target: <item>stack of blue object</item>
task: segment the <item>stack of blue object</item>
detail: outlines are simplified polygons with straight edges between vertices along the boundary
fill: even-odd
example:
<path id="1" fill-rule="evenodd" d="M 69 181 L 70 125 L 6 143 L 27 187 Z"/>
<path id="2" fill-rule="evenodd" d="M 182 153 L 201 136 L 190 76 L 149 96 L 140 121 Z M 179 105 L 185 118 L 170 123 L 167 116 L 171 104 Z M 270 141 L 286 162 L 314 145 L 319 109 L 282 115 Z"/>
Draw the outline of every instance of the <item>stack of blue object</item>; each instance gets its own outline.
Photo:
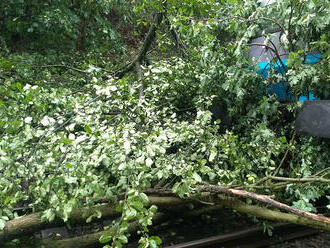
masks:
<path id="1" fill-rule="evenodd" d="M 292 95 L 290 85 L 286 82 L 279 82 L 279 83 L 268 85 L 268 94 L 275 94 L 280 102 L 295 102 L 296 100 L 294 96 Z M 280 74 L 284 75 L 285 71 L 282 65 L 279 61 L 274 62 L 276 63 L 262 62 L 258 63 L 259 69 L 257 73 L 261 75 L 264 79 L 266 79 L 271 68 L 272 67 L 278 73 L 282 73 Z M 311 55 L 307 55 L 305 59 L 305 64 L 314 64 L 320 61 L 321 57 L 321 54 L 315 54 Z M 308 96 L 299 96 L 298 101 L 315 100 L 319 100 L 319 98 L 315 96 L 311 91 Z M 287 67 L 287 59 L 282 59 L 283 64 Z"/>

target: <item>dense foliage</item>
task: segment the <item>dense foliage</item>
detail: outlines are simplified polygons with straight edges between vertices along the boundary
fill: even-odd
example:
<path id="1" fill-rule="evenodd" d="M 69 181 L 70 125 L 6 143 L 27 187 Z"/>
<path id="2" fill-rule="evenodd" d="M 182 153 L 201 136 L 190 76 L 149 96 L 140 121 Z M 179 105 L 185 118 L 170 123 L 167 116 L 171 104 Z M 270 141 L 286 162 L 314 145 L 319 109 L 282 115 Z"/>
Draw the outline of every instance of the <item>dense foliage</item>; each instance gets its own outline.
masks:
<path id="1" fill-rule="evenodd" d="M 319 96 L 328 95 L 330 90 L 329 73 L 330 51 L 329 47 L 330 3 L 326 0 L 283 0 L 266 7 L 258 5 L 255 1 L 168 1 L 164 4 L 157 1 L 27 1 L 12 0 L 0 2 L 1 28 L 0 87 L 0 230 L 7 221 L 16 217 L 15 207 L 25 205 L 33 211 L 42 211 L 45 219 L 51 222 L 57 216 L 68 222 L 73 208 L 96 205 L 100 198 L 113 202 L 120 201 L 122 216 L 114 225 L 118 225 L 118 231 L 102 238 L 105 243 L 112 241 L 113 247 L 120 247 L 127 242 L 127 222 L 138 219 L 142 230 L 141 247 L 157 247 L 160 239 L 148 236 L 148 229 L 157 210 L 155 206 L 147 207 L 148 199 L 143 190 L 156 186 L 171 189 L 182 198 L 196 193 L 196 185 L 207 184 L 240 186 L 251 191 L 273 195 L 279 200 L 300 209 L 316 212 L 316 201 L 329 195 L 329 183 L 316 180 L 329 178 L 329 141 L 316 138 L 294 135 L 294 119 L 300 103 L 279 104 L 275 96 L 263 94 L 268 83 L 256 74 L 254 62 L 246 55 L 248 41 L 267 27 L 279 26 L 288 38 L 285 45 L 290 53 L 286 79 L 291 85 L 295 94 L 303 94 L 312 87 Z M 163 12 L 165 16 L 158 29 L 154 48 L 148 55 L 148 64 L 143 65 L 143 76 L 140 80 L 132 73 L 118 80 L 111 72 L 120 67 L 115 63 L 129 46 L 121 22 L 131 25 L 138 24 L 133 30 L 142 32 L 149 27 L 155 10 Z M 215 122 L 210 111 L 213 105 L 226 106 L 231 123 Z M 303 56 L 313 51 L 322 52 L 322 60 L 314 65 L 304 65 Z M 316 178 L 312 182 L 302 183 L 289 180 L 290 178 Z M 279 181 L 263 180 L 266 176 L 277 176 L 288 180 Z M 114 25 L 109 21 L 116 11 L 120 20 Z M 179 35 L 176 43 L 168 30 L 174 30 Z M 98 212 L 86 217 L 88 221 L 100 216 Z M 281 80 L 275 74 L 273 80 Z M 141 98 L 141 83 L 144 87 Z M 124 200 L 119 199 L 124 194 Z"/>

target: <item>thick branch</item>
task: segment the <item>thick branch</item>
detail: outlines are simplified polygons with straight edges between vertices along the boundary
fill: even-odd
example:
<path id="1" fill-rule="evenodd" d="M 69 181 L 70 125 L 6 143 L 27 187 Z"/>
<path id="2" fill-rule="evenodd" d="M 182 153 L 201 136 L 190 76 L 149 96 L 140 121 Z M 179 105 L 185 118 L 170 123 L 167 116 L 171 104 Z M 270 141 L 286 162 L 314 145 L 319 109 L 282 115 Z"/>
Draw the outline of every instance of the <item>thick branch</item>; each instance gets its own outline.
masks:
<path id="1" fill-rule="evenodd" d="M 185 200 L 172 196 L 161 197 L 157 196 L 149 196 L 149 205 L 156 205 L 162 210 L 176 209 L 180 205 L 187 204 L 194 200 L 200 203 L 210 203 L 211 205 L 218 204 L 236 209 L 238 211 L 271 220 L 281 221 L 304 225 L 325 230 L 330 231 L 330 219 L 324 216 L 310 213 L 299 210 L 274 200 L 269 197 L 264 195 L 260 195 L 250 192 L 219 186 L 209 185 L 199 186 L 199 190 L 204 193 L 198 198 L 193 197 Z M 52 226 L 63 225 L 63 221 L 58 219 L 51 223 L 41 221 L 41 213 L 36 213 L 25 216 L 7 222 L 4 230 L 0 231 L 0 243 L 20 236 L 31 234 L 39 230 Z M 70 221 L 76 224 L 85 222 L 84 216 L 92 214 L 96 210 L 101 212 L 103 218 L 111 218 L 119 215 L 119 213 L 115 211 L 115 204 L 103 205 L 92 208 L 76 209 L 71 214 Z M 276 208 L 288 211 L 293 214 L 283 213 L 267 209 L 263 207 L 248 205 L 234 198 L 238 196 L 253 199 L 267 204 Z M 149 190 L 149 193 L 155 193 L 162 194 L 163 190 Z M 174 194 L 169 191 L 164 191 L 165 195 Z M 222 194 L 230 195 L 234 197 L 226 197 Z M 226 200 L 222 200 L 224 196 Z M 208 195 L 206 198 L 204 194 Z"/>
<path id="2" fill-rule="evenodd" d="M 138 62 L 136 62 L 136 68 L 138 81 L 140 82 L 139 97 L 139 101 L 141 101 L 144 97 L 144 88 L 142 78 L 142 71 L 141 64 L 138 60 Z"/>
<path id="3" fill-rule="evenodd" d="M 175 43 L 177 48 L 178 53 L 179 53 L 183 56 L 187 55 L 187 49 L 184 43 L 180 43 L 180 39 L 178 34 L 174 28 L 172 26 L 168 17 L 166 16 L 165 15 L 166 24 L 168 27 Z"/>
<path id="4" fill-rule="evenodd" d="M 46 247 L 61 248 L 76 248 L 78 243 L 80 248 L 87 247 L 93 247 L 99 243 L 99 238 L 104 234 L 111 233 L 115 233 L 116 229 L 112 228 L 111 229 L 91 234 L 84 235 L 79 237 L 70 238 L 56 241 L 42 241 Z M 219 205 L 217 206 L 208 207 L 190 211 L 185 211 L 183 214 L 184 217 L 189 218 L 197 216 L 219 210 L 223 207 Z M 169 216 L 162 213 L 157 213 L 153 219 L 153 225 L 158 224 L 164 221 L 169 219 Z M 136 221 L 129 224 L 128 233 L 133 234 L 138 230 L 138 224 Z M 179 199 L 179 201 L 184 202 L 184 200 Z M 179 205 L 184 206 L 184 203 Z M 182 208 L 180 212 L 182 212 Z"/>
<path id="5" fill-rule="evenodd" d="M 48 241 L 43 241 L 43 245 L 47 247 L 58 248 L 76 248 L 78 244 L 80 248 L 89 247 L 95 247 L 95 245 L 99 243 L 99 238 L 103 235 L 116 232 L 116 228 L 113 227 L 108 230 L 76 237 L 67 239 Z M 127 232 L 129 233 L 133 233 L 137 231 L 138 230 L 140 226 L 138 222 L 139 221 L 136 221 L 129 224 Z M 153 222 L 154 224 L 162 221 L 165 219 L 166 215 L 159 213 L 154 217 Z"/>
<path id="6" fill-rule="evenodd" d="M 244 213 L 265 219 L 273 221 L 282 222 L 286 222 L 311 227 L 328 231 L 330 231 L 330 224 L 325 223 L 320 221 L 304 217 L 293 214 L 285 213 L 268 209 L 264 207 L 246 204 L 239 200 L 232 198 L 225 197 L 219 200 L 218 204 L 234 209 L 239 212 Z"/>
<path id="7" fill-rule="evenodd" d="M 300 224 L 317 228 L 330 231 L 330 219 L 324 216 L 311 213 L 296 209 L 287 205 L 274 200 L 269 197 L 265 195 L 261 195 L 250 192 L 243 190 L 239 190 L 216 185 L 203 185 L 196 188 L 203 194 L 209 194 L 210 196 L 214 196 L 214 192 L 216 194 L 222 193 L 216 197 L 224 197 L 223 194 L 232 196 L 231 198 L 234 199 L 238 196 L 241 197 L 253 199 L 267 204 L 275 208 L 287 211 L 293 214 L 295 214 L 291 216 L 297 216 L 295 217 L 290 217 L 287 221 L 283 220 L 281 221 L 290 222 L 296 224 Z M 199 197 L 198 200 L 203 203 L 210 204 L 218 204 L 217 199 L 213 197 L 209 199 L 204 197 Z M 168 190 L 156 190 L 154 189 L 149 191 L 155 194 L 159 192 L 160 195 L 163 192 L 168 195 L 171 192 Z M 269 213 L 284 214 L 283 213 L 267 209 L 272 212 Z M 265 216 L 259 216 L 268 219 L 273 220 L 272 218 L 268 218 Z M 253 209 L 257 206 L 250 205 L 246 205 L 252 207 Z M 221 204 L 227 206 L 223 201 Z M 286 214 L 282 216 L 290 216 Z M 248 213 L 253 215 L 255 213 Z M 291 219 L 298 219 L 294 221 Z"/>
<path id="8" fill-rule="evenodd" d="M 321 177 L 317 177 L 301 178 L 294 178 L 280 177 L 270 176 L 267 178 L 278 181 L 293 182 L 321 182 L 330 183 L 330 179 L 326 179 Z"/>
<path id="9" fill-rule="evenodd" d="M 232 189 L 220 186 L 210 185 L 206 185 L 208 186 L 202 186 L 201 185 L 200 190 L 205 192 L 222 193 L 228 194 L 236 196 L 241 196 L 241 197 L 253 199 L 267 204 L 279 209 L 287 211 L 294 214 L 298 216 L 304 217 L 315 221 L 321 222 L 330 226 L 330 219 L 324 216 L 311 213 L 300 210 L 289 206 L 272 199 L 269 197 L 265 195 L 261 195 L 243 190 Z"/>
<path id="10" fill-rule="evenodd" d="M 234 209 L 239 212 L 252 215 L 269 220 L 280 222 L 287 222 L 316 228 L 325 230 L 330 231 L 330 225 L 306 218 L 302 217 L 292 214 L 284 213 L 268 209 L 263 207 L 250 205 L 243 202 L 234 198 L 220 196 L 214 197 L 207 194 L 202 194 L 200 197 L 201 200 L 206 201 L 210 200 L 221 206 L 222 206 Z M 98 243 L 99 237 L 104 234 L 114 232 L 116 231 L 113 227 L 112 229 L 92 234 L 85 235 L 80 237 L 71 238 L 57 241 L 47 241 L 43 243 L 49 247 L 60 248 L 75 248 L 79 242 L 79 247 L 88 247 Z M 200 210 L 192 211 L 192 216 L 196 216 L 202 213 L 208 212 L 218 208 L 218 206 L 214 206 Z M 138 227 L 137 222 L 134 222 L 129 225 L 128 233 L 133 233 L 137 231 Z M 166 216 L 162 214 L 158 214 L 153 221 L 154 224 L 159 223 L 165 219 L 166 219 Z M 190 215 L 188 213 L 186 216 Z"/>
<path id="11" fill-rule="evenodd" d="M 251 43 L 247 45 L 250 46 L 259 46 L 266 47 L 266 48 L 271 50 L 275 55 L 276 57 L 279 61 L 284 71 L 286 71 L 286 67 L 281 58 L 275 46 L 276 45 L 272 45 L 275 47 L 272 47 L 268 45 L 261 43 Z"/>
<path id="12" fill-rule="evenodd" d="M 20 236 L 31 234 L 39 230 L 49 227 L 51 227 L 63 224 L 63 222 L 59 219 L 57 219 L 51 223 L 42 221 L 41 218 L 42 213 L 33 213 L 7 222 L 5 227 L 0 233 L 0 243 Z M 97 210 L 101 212 L 104 218 L 113 217 L 119 214 L 119 213 L 115 211 L 115 205 L 105 205 L 87 209 L 88 208 L 81 209 L 77 209 L 73 210 L 70 217 L 70 221 L 74 223 L 84 223 L 86 218 L 83 218 L 83 214 L 87 215 L 92 213 Z"/>
<path id="13" fill-rule="evenodd" d="M 45 228 L 52 227 L 64 224 L 62 220 L 58 219 L 50 223 L 48 222 L 42 222 L 41 217 L 42 213 L 35 213 L 33 214 L 27 215 L 7 222 L 5 227 L 0 233 L 0 243 L 21 236 L 31 234 L 35 232 Z M 86 219 L 84 216 L 88 216 L 95 212 L 96 210 L 102 212 L 102 218 L 110 218 L 118 216 L 120 214 L 116 210 L 116 204 L 110 204 L 106 205 L 103 205 L 90 208 L 86 208 L 78 209 L 73 210 L 70 216 L 70 222 L 74 224 L 85 223 Z M 183 203 L 183 201 L 176 197 L 164 197 L 151 196 L 149 199 L 149 205 L 157 205 L 161 209 L 166 209 L 177 206 Z M 184 201 L 184 205 L 190 202 L 188 201 Z"/>
<path id="14" fill-rule="evenodd" d="M 128 72 L 134 69 L 134 67 L 137 62 L 141 63 L 144 59 L 146 54 L 155 38 L 156 32 L 157 29 L 162 20 L 163 15 L 161 12 L 157 12 L 154 16 L 153 22 L 149 29 L 149 30 L 142 46 L 140 49 L 138 56 L 129 64 L 116 73 L 115 74 L 116 77 L 121 78 Z"/>

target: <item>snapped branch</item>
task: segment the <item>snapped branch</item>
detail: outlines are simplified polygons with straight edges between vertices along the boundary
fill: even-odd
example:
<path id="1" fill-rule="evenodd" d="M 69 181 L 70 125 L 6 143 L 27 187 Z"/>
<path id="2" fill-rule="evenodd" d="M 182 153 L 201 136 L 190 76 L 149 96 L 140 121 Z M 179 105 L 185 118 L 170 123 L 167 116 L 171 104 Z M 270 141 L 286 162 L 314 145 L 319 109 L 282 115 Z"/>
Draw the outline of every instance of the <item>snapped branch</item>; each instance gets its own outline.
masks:
<path id="1" fill-rule="evenodd" d="M 121 78 L 128 72 L 129 72 L 134 69 L 137 63 L 141 63 L 144 59 L 151 45 L 154 40 L 156 35 L 156 31 L 161 22 L 163 17 L 163 13 L 161 12 L 157 12 L 154 16 L 152 24 L 150 27 L 146 37 L 142 46 L 139 51 L 139 52 L 137 56 L 132 62 L 125 66 L 117 72 L 115 74 L 116 77 Z"/>

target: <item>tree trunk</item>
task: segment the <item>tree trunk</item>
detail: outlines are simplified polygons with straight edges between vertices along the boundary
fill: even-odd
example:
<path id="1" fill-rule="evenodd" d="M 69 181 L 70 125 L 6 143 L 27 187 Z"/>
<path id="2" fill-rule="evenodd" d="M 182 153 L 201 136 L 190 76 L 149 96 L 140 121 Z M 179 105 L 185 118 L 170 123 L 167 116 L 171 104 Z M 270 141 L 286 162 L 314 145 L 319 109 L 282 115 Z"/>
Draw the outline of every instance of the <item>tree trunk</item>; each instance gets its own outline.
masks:
<path id="1" fill-rule="evenodd" d="M 273 221 L 282 222 L 286 222 L 315 228 L 330 231 L 330 225 L 306 218 L 292 214 L 284 213 L 272 210 L 258 206 L 252 206 L 233 198 L 221 197 L 214 201 L 217 205 L 209 207 L 188 212 L 182 213 L 183 216 L 188 217 L 194 217 L 199 215 L 205 213 L 212 211 L 217 210 L 221 207 L 228 207 L 242 213 L 253 215 L 261 218 Z M 116 231 L 113 228 L 108 230 L 86 235 L 78 237 L 66 239 L 55 241 L 44 241 L 43 243 L 46 247 L 63 248 L 76 248 L 78 243 L 80 248 L 95 247 L 99 243 L 99 239 L 103 234 L 110 233 Z M 132 222 L 129 226 L 128 232 L 131 234 L 135 233 L 138 229 L 138 225 L 137 222 Z M 162 214 L 158 214 L 153 221 L 153 225 L 159 223 L 166 219 L 166 215 Z M 207 201 L 209 200 L 209 196 L 201 196 L 201 199 Z M 173 201 L 173 205 L 177 205 L 177 200 Z"/>
<path id="2" fill-rule="evenodd" d="M 153 22 L 149 30 L 142 46 L 139 51 L 139 53 L 137 57 L 129 64 L 116 73 L 115 74 L 116 77 L 121 78 L 128 72 L 132 70 L 133 70 L 136 65 L 137 62 L 140 63 L 144 60 L 146 54 L 155 38 L 157 29 L 159 24 L 161 23 L 163 16 L 162 12 L 157 12 L 154 16 Z"/>
<path id="3" fill-rule="evenodd" d="M 0 244 L 3 242 L 22 236 L 32 234 L 37 231 L 47 228 L 62 225 L 65 223 L 62 220 L 58 219 L 50 223 L 48 222 L 43 222 L 41 219 L 41 213 L 34 213 L 7 222 L 5 227 L 0 233 Z M 98 209 L 102 214 L 102 218 L 110 218 L 115 217 L 121 215 L 116 210 L 117 204 L 109 204 L 88 208 L 76 209 L 72 211 L 70 218 L 70 223 L 75 224 L 80 224 L 85 223 L 86 219 L 87 218 L 83 216 L 89 216 Z M 149 205 L 157 205 L 161 209 L 168 209 L 175 208 L 179 205 L 189 203 L 189 201 L 184 200 L 174 197 L 164 197 L 151 196 L 149 199 Z"/>
<path id="4" fill-rule="evenodd" d="M 299 212 L 289 213 L 285 213 L 273 210 L 260 206 L 247 204 L 239 200 L 234 196 L 230 196 L 222 194 L 218 194 L 223 188 L 219 186 L 215 186 L 213 187 L 208 187 L 212 193 L 207 192 L 201 193 L 198 197 L 190 198 L 187 200 L 172 196 L 149 196 L 149 205 L 157 205 L 161 211 L 173 211 L 181 209 L 180 206 L 188 209 L 187 205 L 193 203 L 203 204 L 216 206 L 217 205 L 230 208 L 242 213 L 253 215 L 268 220 L 280 222 L 286 222 L 310 227 L 327 231 L 330 231 L 330 225 L 327 217 L 320 215 L 308 214 L 310 213 L 302 214 Z M 0 243 L 21 236 L 31 234 L 47 227 L 62 225 L 65 223 L 58 219 L 51 223 L 41 221 L 41 212 L 28 215 L 7 222 L 4 230 L 0 231 Z M 103 205 L 87 209 L 87 208 L 73 210 L 70 219 L 73 224 L 85 223 L 85 216 L 92 214 L 97 208 L 102 214 L 102 218 L 109 218 L 118 216 L 120 213 L 116 212 L 116 206 L 115 204 Z M 91 236 L 81 237 L 83 243 L 90 244 L 91 240 L 95 240 L 103 234 L 92 234 Z M 242 196 L 242 190 L 238 193 Z M 70 242 L 72 241 L 64 241 L 61 243 Z M 153 193 L 157 193 L 156 189 Z M 214 191 L 218 192 L 215 195 Z M 73 239 L 80 239 L 78 237 Z M 274 206 L 277 207 L 276 203 Z"/>

